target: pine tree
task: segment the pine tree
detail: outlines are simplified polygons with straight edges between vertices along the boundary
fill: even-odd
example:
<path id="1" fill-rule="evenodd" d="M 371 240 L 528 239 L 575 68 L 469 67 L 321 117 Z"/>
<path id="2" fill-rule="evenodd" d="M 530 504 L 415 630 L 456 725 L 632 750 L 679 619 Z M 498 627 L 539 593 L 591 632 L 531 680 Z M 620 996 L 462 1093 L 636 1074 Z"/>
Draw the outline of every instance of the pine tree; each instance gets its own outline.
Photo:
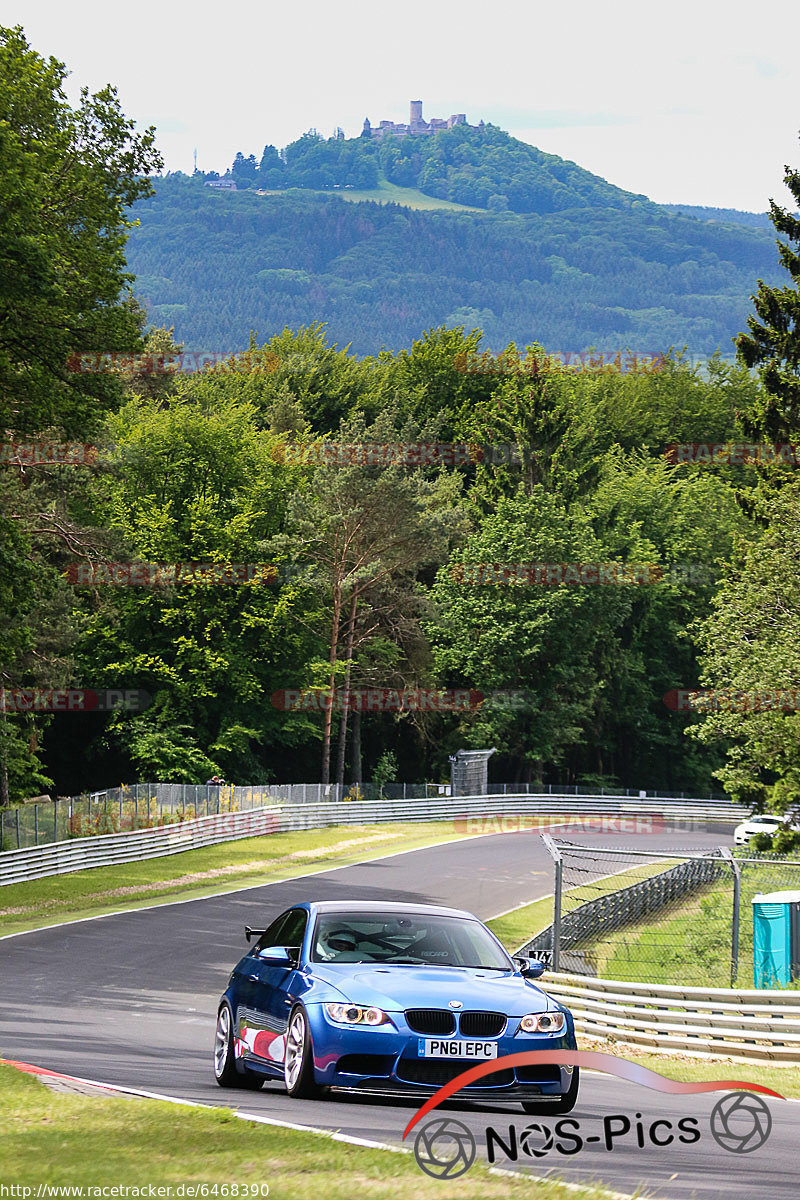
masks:
<path id="1" fill-rule="evenodd" d="M 789 241 L 778 240 L 780 261 L 791 277 L 791 283 L 780 287 L 770 287 L 758 279 L 758 292 L 753 298 L 756 315 L 747 318 L 749 334 L 743 333 L 736 340 L 739 359 L 750 368 L 757 366 L 766 393 L 759 407 L 745 422 L 748 435 L 776 438 L 797 435 L 800 430 L 800 217 L 770 200 L 770 216 L 776 231 L 786 236 Z M 784 181 L 800 208 L 800 171 L 785 166 Z"/>

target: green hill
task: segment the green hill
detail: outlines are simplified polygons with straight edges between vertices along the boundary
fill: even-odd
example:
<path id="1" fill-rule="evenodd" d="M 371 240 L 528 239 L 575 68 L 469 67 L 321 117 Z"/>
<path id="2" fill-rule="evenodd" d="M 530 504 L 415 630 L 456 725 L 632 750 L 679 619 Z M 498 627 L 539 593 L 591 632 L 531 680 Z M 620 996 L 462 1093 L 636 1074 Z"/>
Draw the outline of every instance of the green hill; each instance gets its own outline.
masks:
<path id="1" fill-rule="evenodd" d="M 127 256 L 153 323 L 175 326 L 176 336 L 194 350 L 234 350 L 246 346 L 251 329 L 263 340 L 285 327 L 326 321 L 330 337 L 364 354 L 407 346 L 423 329 L 444 324 L 481 328 L 490 347 L 541 342 L 552 350 L 635 350 L 647 353 L 686 345 L 693 354 L 732 353 L 731 339 L 744 327 L 757 277 L 776 282 L 780 273 L 773 232 L 760 214 L 659 206 L 489 126 L 480 130 L 459 127 L 427 138 L 323 139 L 309 133 L 279 153 L 267 145 L 260 161 L 238 154 L 229 174 L 238 190 L 205 188 L 208 177 L 175 175 L 157 181 L 155 196 L 135 206 L 141 225 L 132 229 Z"/>
<path id="2" fill-rule="evenodd" d="M 693 353 L 731 352 L 731 338 L 744 327 L 756 278 L 777 279 L 779 270 L 774 239 L 767 231 L 670 215 L 655 206 L 623 210 L 584 207 L 546 215 L 474 212 L 420 211 L 390 203 L 346 202 L 335 195 L 223 193 L 187 178 L 160 180 L 155 196 L 135 206 L 141 225 L 132 230 L 127 256 L 153 323 L 172 325 L 189 349 L 232 350 L 246 346 L 251 329 L 264 339 L 287 325 L 294 328 L 315 320 L 327 322 L 329 337 L 365 354 L 408 345 L 423 329 L 443 324 L 483 328 L 488 345 L 497 349 L 512 340 L 523 346 L 535 340 L 554 350 L 631 348 L 647 352 L 686 344 Z"/>
<path id="3" fill-rule="evenodd" d="M 354 188 L 372 198 L 371 192 L 385 190 L 386 184 L 415 189 L 427 196 L 463 206 L 522 213 L 552 213 L 579 207 L 627 209 L 650 205 L 645 196 L 628 193 L 572 163 L 516 139 L 494 125 L 478 129 L 460 125 L 428 137 L 323 138 L 312 131 L 289 145 L 279 154 L 273 145 L 266 146 L 260 160 L 238 153 L 228 174 L 239 187 L 273 190 L 294 188 L 317 189 Z"/>

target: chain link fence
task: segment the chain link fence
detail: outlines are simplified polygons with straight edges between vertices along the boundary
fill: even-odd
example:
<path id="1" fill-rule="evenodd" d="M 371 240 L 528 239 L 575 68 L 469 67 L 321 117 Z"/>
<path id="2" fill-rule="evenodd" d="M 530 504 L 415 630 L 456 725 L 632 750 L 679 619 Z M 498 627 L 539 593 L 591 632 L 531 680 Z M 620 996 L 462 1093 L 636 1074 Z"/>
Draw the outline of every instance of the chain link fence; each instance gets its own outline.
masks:
<path id="1" fill-rule="evenodd" d="M 553 923 L 537 933 L 521 952 L 544 958 L 553 969 L 606 979 L 691 986 L 752 988 L 754 984 L 752 899 L 755 895 L 780 891 L 800 892 L 800 862 L 769 854 L 733 853 L 727 847 L 692 855 L 669 848 L 645 851 L 582 846 L 544 835 L 554 861 Z"/>
<path id="2" fill-rule="evenodd" d="M 78 837 L 109 834 L 179 823 L 201 817 L 248 811 L 276 803 L 297 804 L 317 804 L 325 802 L 377 798 L 379 788 L 341 788 L 336 785 L 306 784 L 236 786 L 228 784 L 204 785 L 159 783 L 153 784 L 141 783 L 109 789 L 76 797 L 29 803 L 0 811 L 0 850 L 22 849 Z"/>

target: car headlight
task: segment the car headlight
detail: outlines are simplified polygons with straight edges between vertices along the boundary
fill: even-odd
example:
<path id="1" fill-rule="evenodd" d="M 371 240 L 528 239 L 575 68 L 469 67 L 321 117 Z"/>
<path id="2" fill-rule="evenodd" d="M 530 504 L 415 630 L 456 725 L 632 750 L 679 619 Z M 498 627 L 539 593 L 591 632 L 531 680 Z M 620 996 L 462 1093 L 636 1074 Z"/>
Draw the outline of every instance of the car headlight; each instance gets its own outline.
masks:
<path id="1" fill-rule="evenodd" d="M 363 1007 L 355 1004 L 343 1003 L 328 1003 L 324 1005 L 327 1014 L 332 1021 L 341 1024 L 362 1024 L 375 1027 L 389 1021 L 387 1014 L 381 1009 L 374 1007 Z"/>
<path id="2" fill-rule="evenodd" d="M 527 1033 L 558 1033 L 563 1032 L 566 1026 L 566 1019 L 564 1013 L 559 1011 L 538 1013 L 525 1015 L 520 1022 L 520 1029 Z"/>

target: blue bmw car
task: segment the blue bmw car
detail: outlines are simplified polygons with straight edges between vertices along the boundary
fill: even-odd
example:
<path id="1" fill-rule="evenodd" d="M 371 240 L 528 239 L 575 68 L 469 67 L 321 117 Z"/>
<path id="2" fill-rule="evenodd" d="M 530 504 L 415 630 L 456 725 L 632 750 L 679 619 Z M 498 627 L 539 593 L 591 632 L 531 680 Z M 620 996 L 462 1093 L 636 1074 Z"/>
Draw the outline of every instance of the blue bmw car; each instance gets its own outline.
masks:
<path id="1" fill-rule="evenodd" d="M 423 1099 L 476 1063 L 527 1050 L 576 1048 L 572 1015 L 532 982 L 545 970 L 541 963 L 527 960 L 515 964 L 492 933 L 471 913 L 437 906 L 396 903 L 330 901 L 298 904 L 280 915 L 266 930 L 245 930 L 258 940 L 235 967 L 219 1005 L 214 1052 L 216 1082 L 225 1087 L 259 1087 L 267 1080 L 282 1079 L 291 1097 L 315 1098 L 328 1089 Z M 462 1098 L 520 1102 L 526 1112 L 568 1112 L 575 1106 L 580 1069 L 538 1064 L 495 1071 L 463 1089 Z"/>

